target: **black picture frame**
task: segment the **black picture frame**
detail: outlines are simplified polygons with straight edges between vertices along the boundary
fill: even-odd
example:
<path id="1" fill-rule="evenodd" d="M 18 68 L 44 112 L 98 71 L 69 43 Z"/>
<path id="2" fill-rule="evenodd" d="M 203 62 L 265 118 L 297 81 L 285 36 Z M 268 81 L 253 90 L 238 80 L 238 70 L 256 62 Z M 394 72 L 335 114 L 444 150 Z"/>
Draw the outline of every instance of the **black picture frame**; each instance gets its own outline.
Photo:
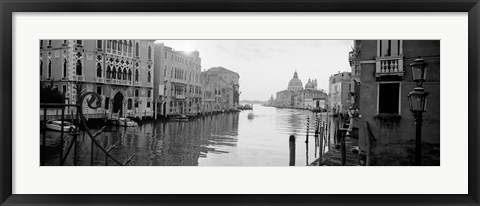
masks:
<path id="1" fill-rule="evenodd" d="M 401 0 L 339 0 L 335 1 L 327 0 L 230 0 L 226 1 L 218 0 L 144 0 L 140 1 L 128 0 L 74 0 L 70 1 L 60 0 L 0 0 L 1 20 L 0 44 L 1 50 L 0 61 L 1 65 L 0 74 L 0 162 L 0 205 L 144 205 L 295 205 L 411 205 L 480 205 L 479 180 L 479 137 L 478 130 L 480 126 L 478 121 L 479 63 L 479 20 L 480 6 L 478 0 L 413 0 L 409 1 Z M 468 194 L 462 195 L 424 195 L 420 194 L 390 195 L 350 195 L 346 194 L 338 195 L 189 195 L 101 195 L 97 194 L 81 195 L 56 195 L 12 194 L 12 17 L 13 12 L 468 12 L 468 109 L 468 166 Z"/>

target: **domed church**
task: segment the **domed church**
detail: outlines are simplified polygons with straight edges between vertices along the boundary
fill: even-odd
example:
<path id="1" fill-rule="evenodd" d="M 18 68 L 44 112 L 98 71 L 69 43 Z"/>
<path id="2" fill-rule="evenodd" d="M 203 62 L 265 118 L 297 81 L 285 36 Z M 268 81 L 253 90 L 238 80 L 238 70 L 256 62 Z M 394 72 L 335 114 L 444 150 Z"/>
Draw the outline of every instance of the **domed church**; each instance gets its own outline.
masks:
<path id="1" fill-rule="evenodd" d="M 277 92 L 275 101 L 273 105 L 277 107 L 299 108 L 306 109 L 313 109 L 321 107 L 324 108 L 324 106 L 327 96 L 326 92 L 323 90 L 317 90 L 317 79 L 313 80 L 309 79 L 304 89 L 302 82 L 298 77 L 297 71 L 295 71 L 292 79 L 289 81 L 287 89 L 282 91 Z"/>
<path id="2" fill-rule="evenodd" d="M 287 89 L 291 91 L 298 91 L 303 89 L 303 85 L 301 80 L 298 77 L 297 71 L 296 70 L 293 77 L 289 82 L 288 87 Z"/>

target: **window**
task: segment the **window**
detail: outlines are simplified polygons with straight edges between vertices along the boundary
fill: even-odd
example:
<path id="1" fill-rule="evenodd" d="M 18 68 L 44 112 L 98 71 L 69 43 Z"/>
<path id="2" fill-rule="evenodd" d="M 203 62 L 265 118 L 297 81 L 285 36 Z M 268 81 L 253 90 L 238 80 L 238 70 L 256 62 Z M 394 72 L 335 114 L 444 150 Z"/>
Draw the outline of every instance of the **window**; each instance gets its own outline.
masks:
<path id="1" fill-rule="evenodd" d="M 111 40 L 107 40 L 107 46 L 106 44 L 107 49 L 110 49 L 111 47 Z"/>
<path id="2" fill-rule="evenodd" d="M 117 41 L 115 40 L 113 40 L 112 43 L 112 49 L 115 50 L 116 50 Z"/>
<path id="3" fill-rule="evenodd" d="M 102 76 L 102 74 L 101 63 L 97 63 L 97 77 L 101 78 Z"/>
<path id="4" fill-rule="evenodd" d="M 122 72 L 121 68 L 119 68 L 118 73 L 117 79 L 121 80 L 122 78 Z"/>
<path id="5" fill-rule="evenodd" d="M 128 44 L 126 40 L 124 40 L 123 45 L 123 51 L 126 53 L 127 52 Z"/>
<path id="6" fill-rule="evenodd" d="M 52 45 L 52 40 L 48 40 L 48 47 L 51 47 Z"/>
<path id="7" fill-rule="evenodd" d="M 102 40 L 97 40 L 97 47 L 98 49 L 102 49 Z"/>
<path id="8" fill-rule="evenodd" d="M 398 114 L 399 112 L 399 88 L 400 84 L 398 83 L 380 83 L 378 86 L 379 91 L 378 102 L 378 113 L 394 113 Z"/>
<path id="9" fill-rule="evenodd" d="M 107 66 L 106 74 L 106 78 L 111 78 L 111 73 L 110 75 L 111 71 L 110 66 Z"/>
<path id="10" fill-rule="evenodd" d="M 80 76 L 82 75 L 82 64 L 81 60 L 77 60 L 76 65 L 76 74 Z"/>
<path id="11" fill-rule="evenodd" d="M 133 42 L 129 41 L 128 46 L 128 54 L 131 55 L 132 51 L 132 43 Z"/>
<path id="12" fill-rule="evenodd" d="M 139 90 L 137 89 L 135 89 L 135 97 L 138 97 L 139 95 Z"/>
<path id="13" fill-rule="evenodd" d="M 122 42 L 120 39 L 118 42 L 118 51 L 122 51 Z"/>
<path id="14" fill-rule="evenodd" d="M 48 63 L 48 78 L 51 78 L 52 76 L 52 62 L 49 58 Z"/>
<path id="15" fill-rule="evenodd" d="M 106 97 L 105 100 L 105 109 L 108 110 L 109 108 L 109 97 Z"/>
<path id="16" fill-rule="evenodd" d="M 135 72 L 135 81 L 139 81 L 139 75 L 138 68 Z"/>
<path id="17" fill-rule="evenodd" d="M 63 78 L 66 78 L 67 76 L 67 61 L 68 60 L 64 59 L 63 64 Z"/>
<path id="18" fill-rule="evenodd" d="M 132 73 L 130 69 L 128 71 L 128 80 L 131 81 L 132 79 Z"/>
<path id="19" fill-rule="evenodd" d="M 40 76 L 43 76 L 43 62 L 44 61 L 40 60 Z"/>
<path id="20" fill-rule="evenodd" d="M 97 90 L 96 93 L 99 93 L 97 94 L 102 95 L 102 87 L 101 86 L 97 86 Z"/>
<path id="21" fill-rule="evenodd" d="M 147 95 L 149 97 L 151 97 L 151 90 L 148 90 Z"/>
<path id="22" fill-rule="evenodd" d="M 41 47 L 45 46 L 43 44 L 43 40 L 40 40 L 40 47 Z"/>
<path id="23" fill-rule="evenodd" d="M 165 59 L 167 59 L 167 52 L 165 52 Z"/>
<path id="24" fill-rule="evenodd" d="M 135 49 L 136 57 L 139 57 L 139 45 L 137 41 L 136 45 L 136 49 L 135 47 L 136 51 Z"/>
<path id="25" fill-rule="evenodd" d="M 116 74 L 117 76 L 116 72 L 116 68 L 114 67 L 111 74 L 113 76 L 110 78 L 115 79 L 116 79 Z"/>
<path id="26" fill-rule="evenodd" d="M 147 108 L 150 108 L 150 102 L 147 102 Z"/>
<path id="27" fill-rule="evenodd" d="M 139 106 L 137 100 L 135 103 L 135 108 L 138 108 Z"/>
<path id="28" fill-rule="evenodd" d="M 148 50 L 148 59 L 151 60 L 151 51 L 152 53 L 151 48 L 149 45 Z"/>
<path id="29" fill-rule="evenodd" d="M 62 91 L 65 98 L 67 95 L 67 86 L 66 85 L 62 85 Z"/>
<path id="30" fill-rule="evenodd" d="M 381 57 L 388 56 L 398 56 L 400 53 L 400 40 L 379 40 L 380 48 L 380 55 Z"/>
<path id="31" fill-rule="evenodd" d="M 130 111 L 132 108 L 132 99 L 128 99 L 127 107 Z"/>
<path id="32" fill-rule="evenodd" d="M 150 84 L 151 80 L 151 73 L 152 72 L 148 71 L 148 78 L 147 80 Z"/>
<path id="33" fill-rule="evenodd" d="M 76 43 L 78 45 L 82 45 L 83 43 L 83 41 L 81 40 L 77 40 Z"/>

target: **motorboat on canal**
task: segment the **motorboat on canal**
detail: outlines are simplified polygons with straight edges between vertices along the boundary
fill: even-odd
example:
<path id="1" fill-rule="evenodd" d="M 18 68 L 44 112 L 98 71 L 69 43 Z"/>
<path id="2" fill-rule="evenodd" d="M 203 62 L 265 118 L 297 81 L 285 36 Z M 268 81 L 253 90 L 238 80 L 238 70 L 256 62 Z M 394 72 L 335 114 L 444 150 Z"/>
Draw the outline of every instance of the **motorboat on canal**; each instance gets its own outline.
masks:
<path id="1" fill-rule="evenodd" d="M 254 119 L 255 115 L 253 113 L 249 113 L 247 117 L 249 119 Z"/>
<path id="2" fill-rule="evenodd" d="M 63 121 L 63 127 L 62 124 L 62 120 L 48 120 L 45 125 L 47 129 L 53 130 L 56 131 L 62 131 L 62 127 L 64 132 L 74 132 L 76 131 L 76 127 L 71 123 L 66 121 Z"/>
<path id="3" fill-rule="evenodd" d="M 175 115 L 177 116 L 172 116 L 171 118 L 172 120 L 181 121 L 188 121 L 189 119 L 190 118 L 186 115 Z"/>
<path id="4" fill-rule="evenodd" d="M 120 118 L 117 120 L 117 124 L 120 126 L 131 127 L 137 127 L 138 125 L 138 123 L 128 118 Z"/>

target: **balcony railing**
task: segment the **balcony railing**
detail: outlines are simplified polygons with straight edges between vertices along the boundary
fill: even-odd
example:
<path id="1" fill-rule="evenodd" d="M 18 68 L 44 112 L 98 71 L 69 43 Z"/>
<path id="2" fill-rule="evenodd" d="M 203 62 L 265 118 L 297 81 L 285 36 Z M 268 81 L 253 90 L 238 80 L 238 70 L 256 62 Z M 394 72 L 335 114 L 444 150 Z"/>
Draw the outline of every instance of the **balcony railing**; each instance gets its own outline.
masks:
<path id="1" fill-rule="evenodd" d="M 180 99 L 185 99 L 185 95 L 181 94 L 177 94 L 176 96 L 175 94 L 175 98 Z"/>
<path id="2" fill-rule="evenodd" d="M 136 86 L 141 86 L 141 82 L 138 81 L 133 84 Z"/>
<path id="3" fill-rule="evenodd" d="M 75 79 L 77 81 L 84 81 L 85 79 L 85 77 L 83 76 L 76 76 Z"/>
<path id="4" fill-rule="evenodd" d="M 376 70 L 375 75 L 376 77 L 389 76 L 399 76 L 403 77 L 405 72 L 403 66 L 403 56 L 397 56 L 393 57 L 377 57 L 376 60 Z"/>
<path id="5" fill-rule="evenodd" d="M 97 83 L 104 83 L 104 79 L 102 78 L 96 77 L 95 79 Z"/>

